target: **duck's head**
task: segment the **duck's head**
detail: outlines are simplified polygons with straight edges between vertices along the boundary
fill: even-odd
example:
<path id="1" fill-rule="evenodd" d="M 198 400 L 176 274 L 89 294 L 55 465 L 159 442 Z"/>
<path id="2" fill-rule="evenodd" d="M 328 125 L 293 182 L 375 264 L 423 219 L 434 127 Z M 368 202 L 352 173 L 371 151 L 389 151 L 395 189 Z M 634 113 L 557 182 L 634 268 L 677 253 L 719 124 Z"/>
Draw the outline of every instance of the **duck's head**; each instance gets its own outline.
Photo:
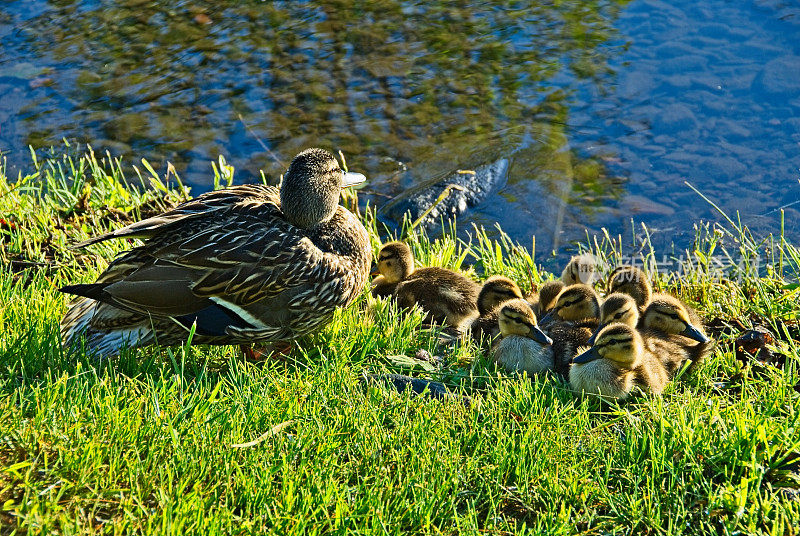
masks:
<path id="1" fill-rule="evenodd" d="M 671 334 L 683 335 L 699 342 L 706 342 L 710 340 L 699 328 L 691 323 L 688 312 L 680 301 L 670 296 L 662 295 L 651 301 L 645 312 L 643 318 L 643 328 L 652 329 Z"/>
<path id="2" fill-rule="evenodd" d="M 477 302 L 478 312 L 482 315 L 490 311 L 502 303 L 512 299 L 522 298 L 522 292 L 516 283 L 512 280 L 504 276 L 496 275 L 488 278 L 484 283 L 478 295 Z"/>
<path id="3" fill-rule="evenodd" d="M 652 287 L 648 277 L 643 270 L 634 266 L 623 266 L 615 269 L 609 276 L 606 289 L 608 294 L 618 292 L 630 295 L 634 298 L 638 307 L 642 308 L 646 307 L 652 296 Z"/>
<path id="4" fill-rule="evenodd" d="M 541 311 L 549 311 L 554 305 L 559 295 L 565 286 L 563 281 L 559 280 L 553 280 L 543 283 L 539 291 L 539 305 Z"/>
<path id="5" fill-rule="evenodd" d="M 553 319 L 558 319 L 568 321 L 576 321 L 591 318 L 598 318 L 600 313 L 599 301 L 597 295 L 592 287 L 582 284 L 576 284 L 564 288 L 559 294 L 554 306 L 542 320 L 542 324 Z"/>
<path id="6" fill-rule="evenodd" d="M 342 171 L 336 158 L 330 152 L 317 148 L 310 148 L 299 153 L 292 161 L 283 179 L 280 191 L 281 208 L 287 220 L 297 227 L 307 229 L 330 220 L 336 212 L 341 189 L 365 181 L 364 175 Z"/>
<path id="7" fill-rule="evenodd" d="M 640 364 L 643 351 L 643 345 L 641 337 L 633 327 L 620 323 L 612 323 L 600 331 L 593 346 L 573 359 L 574 364 L 584 364 L 599 359 L 607 359 L 623 370 L 631 370 Z"/>
<path id="8" fill-rule="evenodd" d="M 598 334 L 605 326 L 615 322 L 619 322 L 635 328 L 639 320 L 639 309 L 633 297 L 627 294 L 617 292 L 608 296 L 603 303 L 600 310 L 600 323 L 597 329 L 588 341 L 588 344 L 593 344 Z"/>
<path id="9" fill-rule="evenodd" d="M 599 278 L 598 273 L 598 268 L 596 260 L 594 256 L 588 253 L 573 256 L 562 272 L 561 279 L 566 285 L 571 285 L 580 283 L 590 285 Z"/>
<path id="10" fill-rule="evenodd" d="M 522 299 L 514 299 L 504 303 L 499 312 L 498 319 L 500 331 L 503 336 L 516 335 L 530 338 L 544 345 L 551 345 L 553 341 L 537 326 L 536 318 L 528 303 Z"/>
<path id="11" fill-rule="evenodd" d="M 387 282 L 392 284 L 397 283 L 407 278 L 415 269 L 413 255 L 409 246 L 402 242 L 397 241 L 385 244 L 381 249 L 377 258 L 377 265 L 379 273 L 385 278 Z"/>

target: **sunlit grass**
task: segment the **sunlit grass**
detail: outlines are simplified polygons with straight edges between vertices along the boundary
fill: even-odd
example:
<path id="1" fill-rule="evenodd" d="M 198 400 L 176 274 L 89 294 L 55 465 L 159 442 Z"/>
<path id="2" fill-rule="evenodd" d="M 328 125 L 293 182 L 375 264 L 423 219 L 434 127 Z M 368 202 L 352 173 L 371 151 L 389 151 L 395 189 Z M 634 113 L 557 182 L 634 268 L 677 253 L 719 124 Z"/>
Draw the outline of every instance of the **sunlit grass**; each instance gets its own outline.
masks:
<path id="1" fill-rule="evenodd" d="M 440 344 L 437 331 L 421 328 L 422 314 L 401 315 L 393 304 L 363 297 L 318 334 L 300 340 L 286 361 L 244 362 L 234 347 L 151 348 L 127 352 L 117 360 L 102 363 L 61 353 L 57 326 L 69 299 L 56 291 L 66 281 L 91 281 L 128 242 L 112 241 L 75 252 L 67 246 L 154 208 L 177 202 L 186 195 L 178 183 L 142 173 L 150 189 L 123 186 L 122 166 L 106 156 L 53 154 L 32 163 L 30 175 L 8 178 L 0 171 L 0 330 L 0 533 L 172 533 L 176 534 L 259 533 L 535 533 L 792 534 L 800 524 L 797 381 L 798 250 L 780 237 L 757 241 L 737 223 L 723 227 L 698 226 L 696 245 L 683 255 L 682 273 L 654 273 L 657 288 L 680 294 L 708 319 L 766 325 L 782 337 L 779 349 L 789 355 L 785 369 L 763 368 L 758 375 L 740 371 L 732 354 L 736 331 L 720 334 L 717 352 L 692 376 L 671 384 L 662 397 L 642 397 L 622 405 L 605 406 L 573 396 L 564 384 L 549 378 L 530 380 L 502 375 L 476 347 L 463 341 L 452 350 Z M 410 230 L 408 239 L 421 264 L 460 267 L 479 280 L 494 272 L 511 276 L 527 291 L 553 276 L 533 263 L 530 250 L 497 231 L 473 230 L 471 242 L 463 242 L 450 229 L 438 240 Z M 476 402 L 468 407 L 459 400 L 432 400 L 363 386 L 361 374 L 389 371 L 436 379 Z M 644 261 L 654 258 L 646 240 L 631 252 L 607 235 L 585 245 L 611 267 L 632 256 Z M 446 357 L 444 366 L 400 367 L 394 355 L 413 357 L 419 348 Z M 371 212 L 364 215 L 376 249 L 380 242 Z M 760 276 L 739 261 L 760 258 Z M 233 173 L 221 161 L 218 168 L 223 185 Z M 722 275 L 714 266 L 727 255 L 732 262 Z M 253 447 L 232 447 L 262 437 Z"/>

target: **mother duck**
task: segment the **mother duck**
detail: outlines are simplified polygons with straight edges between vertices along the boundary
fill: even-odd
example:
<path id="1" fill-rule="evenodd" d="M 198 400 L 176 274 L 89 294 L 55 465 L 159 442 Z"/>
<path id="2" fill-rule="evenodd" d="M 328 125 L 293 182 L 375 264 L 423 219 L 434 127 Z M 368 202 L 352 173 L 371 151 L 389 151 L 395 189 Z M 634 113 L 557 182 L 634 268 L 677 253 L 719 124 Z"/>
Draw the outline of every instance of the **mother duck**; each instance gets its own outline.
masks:
<path id="1" fill-rule="evenodd" d="M 365 287 L 372 261 L 367 230 L 348 210 L 338 205 L 340 189 L 364 181 L 364 175 L 343 172 L 335 158 L 325 150 L 314 148 L 299 153 L 289 166 L 280 189 L 263 185 L 241 185 L 204 194 L 169 211 L 75 245 L 81 247 L 115 238 L 141 238 L 145 243 L 119 255 L 94 283 L 64 286 L 61 291 L 83 297 L 70 306 L 61 323 L 62 340 L 67 347 L 74 344 L 84 335 L 88 352 L 103 356 L 116 355 L 124 347 L 182 344 L 196 323 L 193 342 L 200 344 L 226 344 L 291 340 L 319 329 L 331 319 L 336 309 L 350 305 Z"/>

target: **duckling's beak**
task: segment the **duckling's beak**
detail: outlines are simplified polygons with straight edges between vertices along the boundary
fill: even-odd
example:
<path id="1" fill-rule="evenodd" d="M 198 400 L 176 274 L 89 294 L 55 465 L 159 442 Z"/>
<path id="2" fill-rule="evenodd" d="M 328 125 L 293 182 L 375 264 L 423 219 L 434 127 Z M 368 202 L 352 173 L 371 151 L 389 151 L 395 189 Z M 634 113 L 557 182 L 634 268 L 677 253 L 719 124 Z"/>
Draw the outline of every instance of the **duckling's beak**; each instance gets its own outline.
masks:
<path id="1" fill-rule="evenodd" d="M 369 276 L 376 277 L 379 275 L 381 275 L 379 270 L 376 266 L 376 268 L 372 269 Z"/>
<path id="2" fill-rule="evenodd" d="M 343 172 L 342 188 L 346 188 L 362 183 L 366 180 L 366 176 L 360 173 L 348 172 Z"/>
<path id="3" fill-rule="evenodd" d="M 588 363 L 598 359 L 602 359 L 600 355 L 594 347 L 575 357 L 572 362 L 577 364 L 581 364 Z"/>
<path id="4" fill-rule="evenodd" d="M 691 324 L 687 324 L 686 329 L 680 334 L 697 341 L 703 343 L 709 342 L 711 339 L 701 332 L 701 331 Z"/>
<path id="5" fill-rule="evenodd" d="M 530 334 L 535 341 L 547 346 L 552 345 L 553 341 L 550 337 L 545 334 L 539 327 L 533 324 L 529 324 Z"/>
<path id="6" fill-rule="evenodd" d="M 593 345 L 599 333 L 602 329 L 605 326 L 601 324 L 598 327 L 591 336 L 588 340 L 586 344 L 589 345 Z"/>
<path id="7" fill-rule="evenodd" d="M 553 309 L 544 316 L 538 323 L 543 325 L 553 320 L 554 316 L 555 318 L 556 311 L 557 310 Z"/>

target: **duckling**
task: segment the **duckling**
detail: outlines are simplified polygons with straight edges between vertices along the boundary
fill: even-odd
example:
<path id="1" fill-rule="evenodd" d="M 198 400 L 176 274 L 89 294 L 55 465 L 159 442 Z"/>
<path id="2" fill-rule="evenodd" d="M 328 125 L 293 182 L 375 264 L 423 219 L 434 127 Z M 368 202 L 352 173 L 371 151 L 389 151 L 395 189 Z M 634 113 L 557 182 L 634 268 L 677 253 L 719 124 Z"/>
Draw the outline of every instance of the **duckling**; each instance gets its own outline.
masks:
<path id="1" fill-rule="evenodd" d="M 645 329 L 653 330 L 673 335 L 680 335 L 702 343 L 707 343 L 711 340 L 706 334 L 697 314 L 682 301 L 667 294 L 655 294 L 648 305 L 642 318 L 641 327 Z"/>
<path id="2" fill-rule="evenodd" d="M 630 326 L 620 323 L 612 323 L 600 332 L 595 343 L 591 348 L 574 358 L 573 363 L 569 371 L 569 381 L 572 388 L 577 394 L 583 392 L 621 400 L 626 398 L 635 386 L 658 395 L 669 381 L 669 375 L 656 354 L 664 349 L 647 344 L 636 330 Z"/>
<path id="3" fill-rule="evenodd" d="M 566 286 L 582 283 L 580 284 L 592 285 L 595 281 L 599 279 L 598 268 L 596 259 L 591 253 L 583 253 L 583 254 L 572 257 L 564 269 L 561 275 L 561 279 Z"/>
<path id="4" fill-rule="evenodd" d="M 381 248 L 377 260 L 377 266 L 380 274 L 372 280 L 371 289 L 372 295 L 376 297 L 388 297 L 393 295 L 399 282 L 409 277 L 414 271 L 414 258 L 409 246 L 402 242 L 397 241 L 387 243 Z"/>
<path id="5" fill-rule="evenodd" d="M 563 289 L 550 312 L 541 321 L 542 328 L 553 340 L 552 350 L 554 362 L 554 371 L 565 380 L 568 375 L 570 363 L 580 347 L 586 345 L 597 326 L 599 319 L 599 301 L 597 295 L 591 287 L 581 284 L 576 284 Z"/>
<path id="6" fill-rule="evenodd" d="M 559 280 L 551 280 L 542 284 L 539 292 L 529 295 L 526 299 L 536 315 L 540 321 L 554 305 L 558 296 L 565 286 L 563 281 Z"/>
<path id="7" fill-rule="evenodd" d="M 400 307 L 410 308 L 417 304 L 427 313 L 429 321 L 444 324 L 462 331 L 466 330 L 474 319 L 478 317 L 477 299 L 480 287 L 477 283 L 454 271 L 438 267 L 429 267 L 415 270 L 403 280 L 397 283 L 394 295 Z"/>
<path id="8" fill-rule="evenodd" d="M 500 364 L 509 372 L 525 372 L 531 375 L 553 369 L 553 355 L 550 347 L 552 341 L 537 325 L 536 318 L 527 302 L 521 299 L 516 299 L 505 302 L 500 308 L 498 320 L 502 338 L 496 342 L 492 350 L 492 355 L 495 361 Z"/>
<path id="9" fill-rule="evenodd" d="M 645 272 L 638 267 L 625 265 L 618 267 L 612 271 L 608 278 L 606 288 L 607 294 L 620 293 L 626 294 L 634 298 L 641 314 L 652 299 L 652 286 Z"/>
<path id="10" fill-rule="evenodd" d="M 620 292 L 616 292 L 607 296 L 600 309 L 600 321 L 594 333 L 586 343 L 592 345 L 601 329 L 612 323 L 619 322 L 635 328 L 639 326 L 640 320 L 640 316 L 639 309 L 636 302 L 631 295 Z"/>
<path id="11" fill-rule="evenodd" d="M 664 297 L 677 299 L 667 294 L 653 292 L 652 285 L 644 271 L 637 267 L 631 266 L 623 266 L 617 268 L 610 274 L 607 284 L 607 291 L 609 294 L 619 292 L 632 296 L 636 302 L 640 312 L 643 315 L 646 309 L 653 300 Z M 680 300 L 680 304 L 687 313 L 692 324 L 696 326 L 702 326 L 702 320 L 695 310 Z"/>
<path id="12" fill-rule="evenodd" d="M 576 284 L 565 287 L 559 294 L 554 305 L 541 321 L 542 325 L 558 320 L 576 322 L 587 320 L 587 321 L 596 323 L 599 319 L 600 311 L 599 299 L 593 288 L 587 285 L 581 284 Z"/>
<path id="13" fill-rule="evenodd" d="M 689 315 L 682 303 L 675 298 L 667 295 L 656 295 L 640 318 L 635 301 L 630 295 L 615 293 L 608 297 L 601 307 L 601 323 L 587 344 L 593 344 L 597 335 L 607 324 L 620 322 L 632 327 L 637 327 L 644 339 L 657 338 L 669 340 L 672 350 L 659 353 L 663 364 L 671 376 L 679 370 L 687 360 L 691 361 L 690 370 L 697 366 L 713 349 L 714 342 L 689 321 Z M 687 338 L 699 343 L 692 344 Z"/>
<path id="14" fill-rule="evenodd" d="M 496 275 L 486 279 L 479 293 L 477 300 L 477 306 L 479 317 L 473 321 L 470 329 L 473 339 L 479 344 L 485 340 L 491 340 L 497 337 L 500 333 L 498 317 L 499 317 L 499 306 L 508 300 L 522 298 L 522 293 L 518 285 L 507 277 Z"/>
<path id="15" fill-rule="evenodd" d="M 705 333 L 700 323 L 696 320 L 692 321 L 692 311 L 676 298 L 665 294 L 657 294 L 648 306 L 640 322 L 640 329 L 647 339 L 661 338 L 666 344 L 659 354 L 664 365 L 670 374 L 674 375 L 684 364 L 687 360 L 691 362 L 687 372 L 691 373 L 713 350 L 715 343 Z M 696 345 L 689 341 L 697 341 Z"/>
<path id="16" fill-rule="evenodd" d="M 175 345 L 185 342 L 194 325 L 194 344 L 223 344 L 286 341 L 308 334 L 327 324 L 337 310 L 348 306 L 359 296 L 367 280 L 372 257 L 367 231 L 358 219 L 338 203 L 341 189 L 365 180 L 363 175 L 343 172 L 333 154 L 316 148 L 300 152 L 291 162 L 280 188 L 257 184 L 235 186 L 203 194 L 168 211 L 73 246 L 80 247 L 116 238 L 141 238 L 145 243 L 118 256 L 94 283 L 69 285 L 59 290 L 82 297 L 70 307 L 61 322 L 62 341 L 69 347 L 83 336 L 88 349 L 99 357 L 116 355 L 124 347 L 138 347 L 152 344 Z"/>

